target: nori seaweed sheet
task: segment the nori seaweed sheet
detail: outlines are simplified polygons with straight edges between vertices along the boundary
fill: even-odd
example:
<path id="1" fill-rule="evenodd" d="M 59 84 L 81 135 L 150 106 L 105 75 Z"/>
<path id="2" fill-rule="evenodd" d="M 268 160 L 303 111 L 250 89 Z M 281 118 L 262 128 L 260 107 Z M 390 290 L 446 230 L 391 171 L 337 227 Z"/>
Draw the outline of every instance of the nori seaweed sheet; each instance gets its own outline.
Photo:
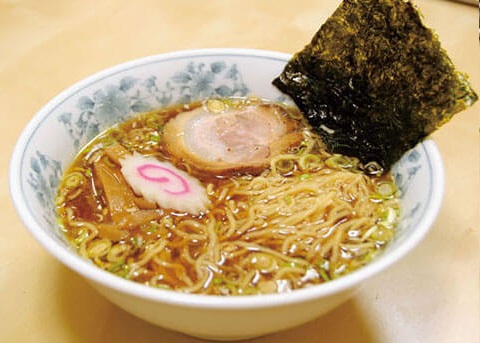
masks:
<path id="1" fill-rule="evenodd" d="M 470 86 L 465 75 L 457 71 L 434 32 L 425 26 L 417 9 L 410 1 L 398 0 L 344 0 L 336 10 L 320 28 L 311 41 L 303 50 L 295 54 L 278 77 L 272 82 L 277 88 L 291 97 L 323 140 L 329 151 L 357 157 L 365 164 L 374 160 L 387 170 L 406 152 L 450 119 L 456 113 L 472 105 L 479 98 Z"/>

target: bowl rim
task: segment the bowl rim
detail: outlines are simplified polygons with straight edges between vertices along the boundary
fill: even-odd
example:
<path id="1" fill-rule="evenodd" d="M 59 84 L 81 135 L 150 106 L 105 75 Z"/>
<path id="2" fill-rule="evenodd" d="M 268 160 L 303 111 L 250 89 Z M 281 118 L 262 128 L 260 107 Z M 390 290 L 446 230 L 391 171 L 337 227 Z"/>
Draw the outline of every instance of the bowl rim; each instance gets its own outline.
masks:
<path id="1" fill-rule="evenodd" d="M 61 263 L 90 281 L 115 291 L 151 301 L 192 308 L 227 309 L 248 309 L 283 306 L 290 304 L 310 301 L 352 289 L 361 282 L 379 273 L 398 261 L 416 247 L 433 225 L 441 206 L 444 190 L 444 168 L 440 153 L 433 140 L 428 139 L 421 143 L 432 171 L 431 185 L 432 193 L 427 207 L 412 234 L 408 236 L 402 244 L 386 256 L 371 263 L 349 274 L 323 284 L 279 294 L 246 295 L 242 296 L 227 296 L 192 294 L 154 288 L 123 279 L 100 269 L 74 252 L 62 247 L 41 229 L 41 225 L 34 217 L 23 198 L 21 174 L 21 169 L 24 152 L 30 138 L 52 110 L 70 96 L 87 85 L 98 81 L 120 71 L 124 71 L 145 64 L 182 58 L 214 56 L 228 56 L 259 57 L 287 62 L 293 55 L 286 53 L 266 50 L 227 48 L 210 48 L 206 49 L 183 50 L 158 54 L 128 61 L 97 72 L 75 83 L 47 102 L 33 117 L 25 127 L 19 137 L 12 153 L 9 170 L 9 185 L 11 198 L 18 215 L 29 232 L 43 247 Z"/>

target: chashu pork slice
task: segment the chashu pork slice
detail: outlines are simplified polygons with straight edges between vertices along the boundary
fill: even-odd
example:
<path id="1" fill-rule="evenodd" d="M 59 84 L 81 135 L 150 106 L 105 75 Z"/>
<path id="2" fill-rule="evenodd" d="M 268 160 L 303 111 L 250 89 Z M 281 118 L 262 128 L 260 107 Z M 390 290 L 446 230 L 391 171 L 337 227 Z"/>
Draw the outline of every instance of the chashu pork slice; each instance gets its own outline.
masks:
<path id="1" fill-rule="evenodd" d="M 288 148 L 300 144 L 302 137 L 299 122 L 289 117 L 286 110 L 282 106 L 271 104 L 260 104 L 256 105 L 246 105 L 240 108 L 228 109 L 221 113 L 212 113 L 201 107 L 181 113 L 166 123 L 164 130 L 164 141 L 170 153 L 180 160 L 184 161 L 195 169 L 214 173 L 219 176 L 230 175 L 243 172 L 250 173 L 257 173 L 266 168 L 272 157 L 285 152 Z"/>

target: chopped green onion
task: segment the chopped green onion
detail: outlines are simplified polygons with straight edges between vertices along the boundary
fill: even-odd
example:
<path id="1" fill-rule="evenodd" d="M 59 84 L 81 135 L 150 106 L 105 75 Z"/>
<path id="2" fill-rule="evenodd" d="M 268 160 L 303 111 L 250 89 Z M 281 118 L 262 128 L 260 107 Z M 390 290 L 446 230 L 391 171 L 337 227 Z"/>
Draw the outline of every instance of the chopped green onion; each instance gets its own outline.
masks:
<path id="1" fill-rule="evenodd" d="M 287 268 L 291 267 L 292 268 L 296 267 L 296 266 L 295 262 L 286 262 L 281 266 Z"/>
<path id="2" fill-rule="evenodd" d="M 306 180 L 312 177 L 311 176 L 310 174 L 303 174 L 299 176 L 299 179 L 303 181 L 304 180 Z"/>
<path id="3" fill-rule="evenodd" d="M 158 284 L 154 286 L 156 287 L 156 288 L 168 290 L 172 289 L 169 285 L 165 284 Z"/>
<path id="4" fill-rule="evenodd" d="M 150 140 L 156 143 L 160 142 L 161 139 L 160 134 L 159 136 L 157 132 L 150 134 Z"/>
<path id="5" fill-rule="evenodd" d="M 213 284 L 218 285 L 223 283 L 223 279 L 219 277 L 215 277 L 214 279 L 213 277 Z"/>
<path id="6" fill-rule="evenodd" d="M 110 262 L 115 263 L 124 262 L 126 258 L 130 251 L 130 246 L 126 244 L 122 244 L 120 243 L 113 246 L 112 247 L 109 251 L 107 255 L 107 260 Z"/>
<path id="7" fill-rule="evenodd" d="M 368 162 L 364 167 L 365 172 L 369 175 L 376 176 L 383 174 L 383 169 L 377 162 L 373 161 L 372 162 Z"/>
<path id="8" fill-rule="evenodd" d="M 326 270 L 322 268 L 319 271 L 320 275 L 324 281 L 330 281 L 331 279 L 328 274 Z"/>
<path id="9" fill-rule="evenodd" d="M 112 244 L 110 240 L 104 239 L 100 239 L 94 241 L 89 244 L 87 251 L 90 258 L 99 258 L 105 256 L 108 252 L 111 247 Z"/>
<path id="10" fill-rule="evenodd" d="M 69 174 L 66 179 L 65 182 L 65 187 L 69 189 L 73 189 L 76 188 L 81 185 L 84 179 L 83 175 L 79 172 L 74 172 L 70 174 Z"/>
<path id="11" fill-rule="evenodd" d="M 154 116 L 152 113 L 146 120 L 146 126 L 150 128 L 152 128 L 156 130 L 161 130 L 162 126 L 162 122 L 160 119 L 160 117 Z"/>
<path id="12" fill-rule="evenodd" d="M 391 207 L 387 207 L 382 210 L 382 211 L 380 215 L 380 220 L 379 224 L 386 227 L 391 229 L 397 221 L 398 217 L 397 211 L 393 208 Z"/>
<path id="13" fill-rule="evenodd" d="M 322 258 L 317 262 L 317 266 L 320 268 L 328 271 L 330 268 L 330 263 L 329 261 Z"/>
<path id="14" fill-rule="evenodd" d="M 330 263 L 329 261 L 322 258 L 317 262 L 317 266 L 319 267 L 319 271 L 320 275 L 324 281 L 330 281 L 331 279 L 331 277 L 329 275 L 330 267 Z"/>
<path id="15" fill-rule="evenodd" d="M 208 99 L 205 104 L 206 108 L 209 112 L 215 113 L 217 114 L 222 113 L 227 109 L 227 105 L 223 100 L 219 99 Z"/>
<path id="16" fill-rule="evenodd" d="M 308 145 L 308 141 L 306 140 L 302 140 L 300 144 L 300 147 L 307 147 Z"/>
<path id="17" fill-rule="evenodd" d="M 110 272 L 115 273 L 119 271 L 120 271 L 125 264 L 124 261 L 119 261 L 114 263 L 108 268 L 109 273 Z"/>
<path id="18" fill-rule="evenodd" d="M 253 95 L 251 95 L 246 98 L 245 103 L 250 105 L 253 104 L 257 104 L 262 103 L 262 99 L 260 97 Z"/>
<path id="19" fill-rule="evenodd" d="M 135 237 L 134 236 L 130 237 L 130 240 L 129 240 L 132 245 L 137 248 L 141 247 L 143 244 L 143 238 L 141 236 L 137 236 Z"/>
<path id="20" fill-rule="evenodd" d="M 336 168 L 345 169 L 351 168 L 355 165 L 352 162 L 352 160 L 345 156 L 338 154 L 334 154 L 325 161 L 325 163 L 328 167 L 332 168 Z"/>
<path id="21" fill-rule="evenodd" d="M 274 166 L 276 171 L 281 174 L 287 174 L 293 172 L 296 168 L 294 160 L 289 158 L 281 158 L 276 161 L 275 162 Z"/>
<path id="22" fill-rule="evenodd" d="M 385 182 L 387 181 L 377 184 L 376 189 L 378 193 L 379 194 L 385 199 L 389 199 L 393 197 L 396 191 L 395 185 L 391 182 Z"/>
<path id="23" fill-rule="evenodd" d="M 87 231 L 85 231 L 81 230 L 78 234 L 78 236 L 74 239 L 75 244 L 79 245 L 88 238 L 89 235 Z"/>
<path id="24" fill-rule="evenodd" d="M 372 250 L 374 251 L 370 251 L 362 256 L 361 255 L 360 262 L 363 264 L 365 264 L 371 261 L 377 254 L 377 250 Z"/>
<path id="25" fill-rule="evenodd" d="M 300 157 L 299 161 L 299 165 L 300 169 L 305 170 L 317 168 L 321 166 L 321 159 L 318 155 L 312 154 L 308 154 L 301 157 Z"/>
<path id="26" fill-rule="evenodd" d="M 375 187 L 376 189 L 376 193 L 370 195 L 370 199 L 374 201 L 375 202 L 381 202 L 381 201 L 390 199 L 394 198 L 394 197 L 396 193 L 396 188 L 393 182 L 385 181 L 383 181 L 378 183 Z"/>
<path id="27" fill-rule="evenodd" d="M 65 201 L 65 195 L 63 194 L 58 194 L 56 197 L 54 202 L 56 206 L 61 206 Z"/>
<path id="28" fill-rule="evenodd" d="M 159 224 L 155 222 L 151 222 L 141 226 L 142 231 L 148 234 L 151 234 L 157 231 L 159 227 Z"/>
<path id="29" fill-rule="evenodd" d="M 370 199 L 374 202 L 376 203 L 378 202 L 382 202 L 384 199 L 381 195 L 377 193 L 374 193 L 370 195 Z"/>
<path id="30" fill-rule="evenodd" d="M 378 225 L 378 228 L 372 233 L 370 237 L 374 240 L 378 242 L 386 242 L 390 241 L 393 237 L 393 231 L 381 225 Z"/>

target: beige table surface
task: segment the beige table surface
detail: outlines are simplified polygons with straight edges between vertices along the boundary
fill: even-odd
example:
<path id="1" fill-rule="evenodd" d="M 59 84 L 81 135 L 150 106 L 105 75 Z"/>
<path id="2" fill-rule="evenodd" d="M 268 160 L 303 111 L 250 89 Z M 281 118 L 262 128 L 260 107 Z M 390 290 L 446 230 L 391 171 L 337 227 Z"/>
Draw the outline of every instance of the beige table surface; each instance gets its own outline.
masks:
<path id="1" fill-rule="evenodd" d="M 8 164 L 14 144 L 23 127 L 43 104 L 69 85 L 99 70 L 134 58 L 181 49 L 216 47 L 260 48 L 292 53 L 302 48 L 338 4 L 338 0 L 281 1 L 252 0 L 232 1 L 143 0 L 135 1 L 105 0 L 0 0 L 0 299 L 0 342 L 161 342 L 184 343 L 201 341 L 147 324 L 112 305 L 91 288 L 89 284 L 49 256 L 24 229 L 11 204 L 8 188 Z M 380 343 L 479 342 L 479 122 L 478 113 L 480 104 L 460 114 L 433 136 L 441 151 L 446 168 L 446 193 L 440 215 L 428 236 L 408 257 L 368 283 L 354 297 L 332 312 L 301 327 L 250 341 L 255 343 L 318 342 L 373 342 Z M 479 47 L 477 35 L 478 8 L 442 0 L 416 0 L 427 24 L 437 31 L 446 49 L 460 70 L 469 73 L 474 87 L 480 92 Z"/>

